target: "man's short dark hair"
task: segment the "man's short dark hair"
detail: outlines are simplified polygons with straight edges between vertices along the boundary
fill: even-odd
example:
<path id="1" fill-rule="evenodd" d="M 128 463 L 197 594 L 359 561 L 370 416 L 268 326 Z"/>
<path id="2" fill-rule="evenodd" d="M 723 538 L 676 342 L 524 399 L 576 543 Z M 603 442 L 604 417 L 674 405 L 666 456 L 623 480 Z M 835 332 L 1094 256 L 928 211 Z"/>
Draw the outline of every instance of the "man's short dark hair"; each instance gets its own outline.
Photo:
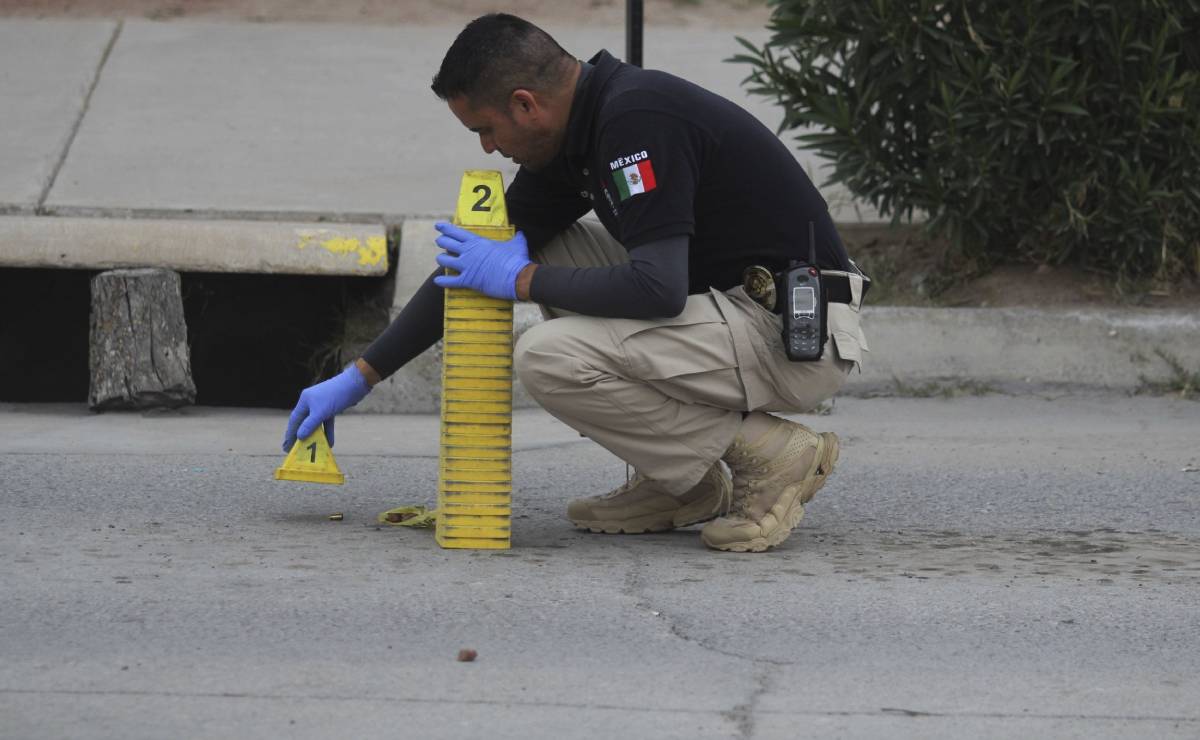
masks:
<path id="1" fill-rule="evenodd" d="M 442 101 L 463 95 L 474 105 L 484 104 L 502 107 L 513 90 L 521 88 L 539 92 L 551 89 L 561 82 L 570 68 L 563 62 L 572 58 L 549 34 L 526 20 L 509 14 L 495 13 L 482 16 L 470 22 L 459 34 L 446 54 L 439 70 L 433 79 L 432 90 Z"/>

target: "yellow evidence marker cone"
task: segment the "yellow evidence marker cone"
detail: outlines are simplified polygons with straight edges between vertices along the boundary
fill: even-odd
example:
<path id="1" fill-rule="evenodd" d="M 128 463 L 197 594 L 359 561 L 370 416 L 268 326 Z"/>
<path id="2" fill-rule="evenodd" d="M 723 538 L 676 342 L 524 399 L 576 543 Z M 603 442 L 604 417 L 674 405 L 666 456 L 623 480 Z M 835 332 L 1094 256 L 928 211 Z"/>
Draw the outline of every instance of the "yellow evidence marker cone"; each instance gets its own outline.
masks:
<path id="1" fill-rule="evenodd" d="M 438 497 L 435 539 L 442 548 L 507 549 L 510 545 L 512 473 L 511 466 L 513 306 L 510 301 L 491 298 L 470 289 L 445 289 L 441 424 Z M 489 239 L 507 241 L 516 233 L 508 221 L 501 172 L 486 170 L 468 170 L 462 177 L 454 223 Z"/>
<path id="2" fill-rule="evenodd" d="M 283 463 L 274 473 L 275 480 L 284 480 L 342 485 L 345 481 L 345 477 L 338 467 L 321 424 L 314 433 L 307 438 L 296 442 Z"/>

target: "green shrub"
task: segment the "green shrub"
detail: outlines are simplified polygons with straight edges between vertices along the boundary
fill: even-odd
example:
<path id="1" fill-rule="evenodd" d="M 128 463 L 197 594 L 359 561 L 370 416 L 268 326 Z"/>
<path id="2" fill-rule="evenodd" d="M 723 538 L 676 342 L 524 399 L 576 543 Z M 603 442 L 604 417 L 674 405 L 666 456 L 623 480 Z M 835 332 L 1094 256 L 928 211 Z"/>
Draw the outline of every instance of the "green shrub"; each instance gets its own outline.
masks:
<path id="1" fill-rule="evenodd" d="M 933 234 L 945 235 L 980 265 L 1018 260 L 1088 265 L 1127 277 L 1173 277 L 1200 270 L 1200 0 L 1029 0 L 1007 3 L 912 0 L 772 0 L 771 39 L 761 48 L 741 39 L 748 52 L 732 58 L 754 68 L 745 82 L 752 92 L 774 98 L 785 110 L 780 130 L 811 126 L 796 139 L 832 163 L 832 179 L 894 220 L 924 215 Z"/>

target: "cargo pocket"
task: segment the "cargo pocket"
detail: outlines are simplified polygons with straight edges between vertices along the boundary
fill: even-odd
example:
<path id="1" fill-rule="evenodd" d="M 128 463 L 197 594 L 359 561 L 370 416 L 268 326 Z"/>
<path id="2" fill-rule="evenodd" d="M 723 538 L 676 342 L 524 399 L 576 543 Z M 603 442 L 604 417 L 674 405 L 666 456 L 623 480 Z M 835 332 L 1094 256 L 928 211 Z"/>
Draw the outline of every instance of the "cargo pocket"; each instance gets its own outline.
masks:
<path id="1" fill-rule="evenodd" d="M 831 339 L 839 359 L 850 362 L 860 369 L 864 353 L 869 352 L 865 337 L 861 329 L 859 313 L 848 304 L 830 303 L 828 307 L 828 326 Z"/>
<path id="2" fill-rule="evenodd" d="M 738 355 L 731 329 L 711 295 L 691 295 L 683 312 L 675 317 L 651 320 L 604 320 L 622 355 L 628 378 L 645 381 L 669 397 L 688 403 L 700 403 L 728 409 L 744 407 L 745 391 L 740 375 Z"/>
<path id="3" fill-rule="evenodd" d="M 689 296 L 683 312 L 674 317 L 645 320 L 631 319 L 602 319 L 612 338 L 622 350 L 625 362 L 632 377 L 644 379 L 660 379 L 709 370 L 736 366 L 731 339 L 723 318 L 707 295 Z"/>

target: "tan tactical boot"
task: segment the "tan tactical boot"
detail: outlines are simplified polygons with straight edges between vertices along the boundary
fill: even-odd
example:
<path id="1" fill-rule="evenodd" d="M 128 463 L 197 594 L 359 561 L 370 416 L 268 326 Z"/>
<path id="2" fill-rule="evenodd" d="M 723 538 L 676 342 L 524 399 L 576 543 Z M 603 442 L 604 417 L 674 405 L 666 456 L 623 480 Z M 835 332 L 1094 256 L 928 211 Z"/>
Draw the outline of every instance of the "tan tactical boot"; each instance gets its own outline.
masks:
<path id="1" fill-rule="evenodd" d="M 632 534 L 663 531 L 707 521 L 727 512 L 730 506 L 732 485 L 729 477 L 718 460 L 695 487 L 679 497 L 668 494 L 657 482 L 637 474 L 625 484 L 606 494 L 573 500 L 568 507 L 568 517 L 576 526 L 596 532 Z"/>
<path id="2" fill-rule="evenodd" d="M 838 438 L 832 433 L 817 434 L 800 424 L 756 412 L 748 416 L 739 434 L 724 457 L 732 472 L 734 502 L 730 513 L 709 523 L 702 529 L 701 538 L 705 545 L 715 549 L 742 552 L 761 552 L 784 541 L 803 516 L 805 503 L 811 500 L 833 470 L 839 454 Z"/>

